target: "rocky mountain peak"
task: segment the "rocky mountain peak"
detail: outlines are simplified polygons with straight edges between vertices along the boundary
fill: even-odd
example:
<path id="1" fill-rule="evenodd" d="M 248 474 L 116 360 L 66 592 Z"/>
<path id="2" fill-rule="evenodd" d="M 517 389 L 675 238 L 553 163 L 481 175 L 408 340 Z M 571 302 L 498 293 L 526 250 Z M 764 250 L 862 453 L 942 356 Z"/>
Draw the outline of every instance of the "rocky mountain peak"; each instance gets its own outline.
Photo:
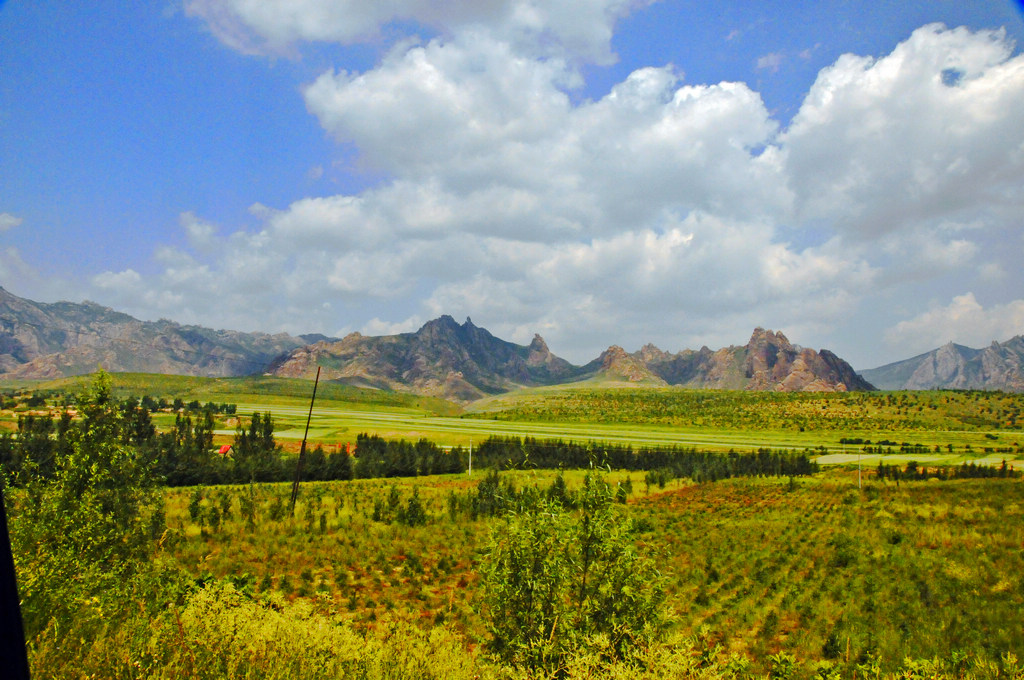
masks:
<path id="1" fill-rule="evenodd" d="M 975 349 L 950 342 L 929 352 L 901 361 L 863 371 L 864 376 L 883 389 L 996 389 L 1015 392 L 1024 392 L 1024 337 L 1016 336 L 1004 342 L 994 341 L 983 349 Z"/>
<path id="2" fill-rule="evenodd" d="M 754 330 L 746 346 L 748 349 L 772 347 L 777 349 L 786 350 L 791 350 L 796 349 L 790 342 L 783 332 L 774 332 L 769 329 L 765 329 L 757 326 Z"/>
<path id="3" fill-rule="evenodd" d="M 664 380 L 655 375 L 642 361 L 627 353 L 621 346 L 612 345 L 600 355 L 598 361 L 600 366 L 599 372 L 610 378 L 624 380 L 635 383 L 642 382 L 650 382 L 664 384 Z"/>
<path id="4" fill-rule="evenodd" d="M 669 359 L 671 355 L 651 343 L 648 343 L 643 346 L 635 356 L 641 361 L 645 363 L 664 361 Z"/>
<path id="5" fill-rule="evenodd" d="M 616 345 L 612 345 L 600 355 L 602 367 L 608 368 L 615 364 L 615 363 L 623 361 L 629 358 L 629 356 L 621 346 Z"/>

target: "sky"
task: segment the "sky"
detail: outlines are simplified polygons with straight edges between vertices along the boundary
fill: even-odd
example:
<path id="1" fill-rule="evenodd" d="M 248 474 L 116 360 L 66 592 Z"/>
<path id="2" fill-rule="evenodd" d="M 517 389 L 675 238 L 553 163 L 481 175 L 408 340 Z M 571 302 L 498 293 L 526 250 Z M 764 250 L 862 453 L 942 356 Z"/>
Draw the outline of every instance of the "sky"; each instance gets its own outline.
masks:
<path id="1" fill-rule="evenodd" d="M 410 331 L 445 313 L 525 345 L 539 332 L 554 353 L 581 365 L 615 343 L 631 352 L 650 342 L 667 351 L 745 344 L 755 326 L 781 330 L 798 345 L 830 349 L 861 370 L 904 359 L 952 341 L 977 348 L 1024 333 L 1024 13 L 1014 1 L 811 1 L 447 0 L 185 0 L 144 3 L 13 0 L 0 3 L 0 287 L 42 302 L 91 300 L 139 317 L 246 331 L 376 335 Z"/>

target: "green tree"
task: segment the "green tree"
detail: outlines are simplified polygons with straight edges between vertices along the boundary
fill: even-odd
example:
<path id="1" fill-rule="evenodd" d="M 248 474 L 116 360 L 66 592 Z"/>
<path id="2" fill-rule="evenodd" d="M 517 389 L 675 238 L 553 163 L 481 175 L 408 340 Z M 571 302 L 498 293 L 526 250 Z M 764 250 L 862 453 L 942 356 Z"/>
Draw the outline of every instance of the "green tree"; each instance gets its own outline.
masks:
<path id="1" fill-rule="evenodd" d="M 407 506 L 401 514 L 401 521 L 410 526 L 420 526 L 426 524 L 427 520 L 427 516 L 426 511 L 419 497 L 418 491 L 418 487 L 413 487 L 412 495 L 408 501 Z"/>
<path id="2" fill-rule="evenodd" d="M 236 475 L 240 481 L 274 481 L 279 471 L 279 451 L 273 435 L 274 426 L 270 412 L 262 414 L 253 412 L 248 430 L 244 428 L 240 419 L 237 427 L 233 449 L 235 453 Z"/>
<path id="3" fill-rule="evenodd" d="M 125 428 L 124 414 L 112 397 L 110 377 L 101 370 L 88 392 L 78 401 L 82 419 L 73 423 L 66 432 L 67 454 L 56 459 L 52 478 L 37 476 L 29 479 L 12 512 L 11 542 L 18 559 L 20 591 L 27 633 L 31 635 L 43 629 L 50 621 L 79 607 L 87 594 L 129 576 L 151 549 L 158 493 L 152 461 L 122 442 Z"/>
<path id="4" fill-rule="evenodd" d="M 540 496 L 532 506 L 505 515 L 505 522 L 494 530 L 484 566 L 485 599 L 494 648 L 506 662 L 560 676 L 571 656 L 577 654 L 597 655 L 606 660 L 627 660 L 660 637 L 664 620 L 664 582 L 653 561 L 637 550 L 624 509 L 613 504 L 613 493 L 603 478 L 587 476 L 574 510 Z"/>

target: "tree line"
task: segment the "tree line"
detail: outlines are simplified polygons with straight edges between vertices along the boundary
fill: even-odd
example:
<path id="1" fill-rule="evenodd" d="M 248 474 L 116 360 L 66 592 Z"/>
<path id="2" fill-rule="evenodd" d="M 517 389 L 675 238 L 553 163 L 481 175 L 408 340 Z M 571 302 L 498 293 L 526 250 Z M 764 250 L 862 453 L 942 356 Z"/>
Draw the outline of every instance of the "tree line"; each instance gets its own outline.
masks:
<path id="1" fill-rule="evenodd" d="M 888 465 L 880 461 L 876 468 L 876 477 L 881 480 L 890 479 L 894 481 L 907 480 L 921 480 L 934 479 L 945 480 L 952 479 L 1021 478 L 1022 472 L 1012 469 L 1004 459 L 999 467 L 991 465 L 979 465 L 972 462 L 965 462 L 958 466 L 944 466 L 928 468 L 920 465 L 915 461 L 909 461 L 903 469 L 896 465 Z"/>
<path id="2" fill-rule="evenodd" d="M 610 443 L 569 441 L 497 436 L 487 439 L 474 453 L 474 460 L 480 468 L 513 469 L 525 468 L 546 469 L 578 469 L 596 467 L 635 471 L 669 471 L 673 477 L 709 481 L 733 477 L 760 476 L 802 476 L 818 472 L 818 466 L 807 453 L 762 448 L 750 453 L 710 451 L 676 445 L 640 447 Z"/>
<path id="3" fill-rule="evenodd" d="M 460 473 L 468 470 L 471 455 L 477 469 L 579 469 L 595 467 L 640 471 L 656 471 L 664 478 L 687 478 L 708 482 L 738 476 L 788 476 L 813 474 L 819 469 L 806 453 L 760 449 L 752 453 L 700 451 L 692 447 L 666 446 L 636 448 L 618 444 L 492 436 L 472 451 L 459 446 L 445 448 L 428 440 L 387 440 L 377 435 L 359 434 L 353 451 L 343 444 L 326 451 L 319 445 L 307 452 L 302 471 L 303 480 L 317 481 L 404 477 Z M 210 485 L 232 483 L 292 481 L 294 475 L 295 457 L 286 455 L 274 437 L 274 422 L 270 413 L 253 413 L 246 423 L 239 419 L 231 446 L 214 447 L 214 410 L 206 409 L 198 413 L 178 412 L 173 428 L 158 433 L 147 408 L 137 400 L 127 399 L 112 406 L 119 412 L 117 437 L 120 443 L 134 448 L 152 467 L 155 475 L 169 486 Z M 17 432 L 0 434 L 0 464 L 15 483 L 24 483 L 28 478 L 52 478 L 58 461 L 69 453 L 75 420 L 66 410 L 57 419 L 36 415 L 19 416 Z"/>
<path id="4" fill-rule="evenodd" d="M 343 444 L 327 450 L 319 445 L 307 452 L 302 471 L 303 480 L 318 481 L 406 477 L 466 472 L 471 461 L 477 469 L 574 469 L 601 468 L 645 472 L 647 484 L 663 486 L 668 479 L 685 478 L 701 482 L 739 477 L 812 475 L 819 469 L 808 451 L 803 452 L 762 448 L 752 452 L 721 452 L 674 445 L 636 447 L 622 444 L 539 439 L 531 437 L 492 436 L 470 451 L 462 446 L 443 447 L 431 441 L 387 440 L 377 435 L 359 434 L 353 448 Z M 173 428 L 159 433 L 146 402 L 131 398 L 119 401 L 110 396 L 110 409 L 118 411 L 116 434 L 119 443 L 133 448 L 167 486 L 182 486 L 291 481 L 295 473 L 295 457 L 286 454 L 275 438 L 272 414 L 255 412 L 247 419 L 239 418 L 231 445 L 214 447 L 215 412 L 228 410 L 216 407 L 177 413 Z M 22 485 L 32 478 L 51 479 L 62 460 L 70 455 L 76 433 L 76 419 L 66 410 L 56 417 L 28 414 L 19 416 L 16 433 L 0 433 L 0 464 L 12 482 Z M 971 464 L 927 469 L 912 463 L 902 469 L 880 463 L 876 472 L 879 479 L 974 478 L 1020 476 L 1005 463 L 1000 467 Z"/>

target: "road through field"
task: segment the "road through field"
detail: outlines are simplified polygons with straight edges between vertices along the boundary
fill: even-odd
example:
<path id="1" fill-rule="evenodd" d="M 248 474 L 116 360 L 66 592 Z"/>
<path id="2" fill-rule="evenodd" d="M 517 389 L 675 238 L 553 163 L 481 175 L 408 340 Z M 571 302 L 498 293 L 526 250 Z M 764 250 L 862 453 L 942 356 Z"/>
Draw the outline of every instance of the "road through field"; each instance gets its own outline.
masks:
<path id="1" fill-rule="evenodd" d="M 763 437 L 753 432 L 724 433 L 720 432 L 694 432 L 676 428 L 594 424 L 517 422 L 426 415 L 413 412 L 356 410 L 332 407 L 315 407 L 310 425 L 310 439 L 324 443 L 354 440 L 357 433 L 364 432 L 415 439 L 424 436 L 441 445 L 465 445 L 474 440 L 478 442 L 491 436 L 509 436 L 609 442 L 635 445 L 673 445 L 706 447 L 720 449 L 754 449 L 760 447 L 803 449 L 808 446 L 807 442 L 788 438 L 778 433 L 766 433 Z M 281 439 L 302 439 L 308 407 L 277 404 L 239 403 L 236 410 L 240 414 L 269 411 L 277 424 L 275 436 Z M 224 430 L 217 433 L 227 435 L 234 432 Z"/>

